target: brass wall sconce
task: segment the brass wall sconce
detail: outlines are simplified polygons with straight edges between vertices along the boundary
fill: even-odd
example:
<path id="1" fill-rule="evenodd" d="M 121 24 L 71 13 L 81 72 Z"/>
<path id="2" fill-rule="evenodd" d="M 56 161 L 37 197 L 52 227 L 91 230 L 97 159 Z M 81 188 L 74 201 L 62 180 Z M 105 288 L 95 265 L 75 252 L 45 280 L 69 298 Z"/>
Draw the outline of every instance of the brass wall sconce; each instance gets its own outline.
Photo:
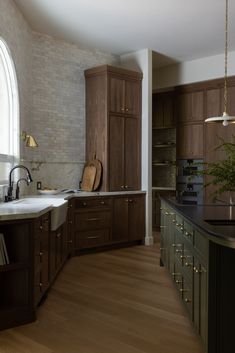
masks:
<path id="1" fill-rule="evenodd" d="M 21 133 L 21 138 L 24 142 L 25 140 L 25 145 L 26 147 L 30 147 L 35 148 L 33 147 L 38 147 L 38 145 L 35 139 L 32 135 L 27 134 L 27 132 L 23 131 Z"/>

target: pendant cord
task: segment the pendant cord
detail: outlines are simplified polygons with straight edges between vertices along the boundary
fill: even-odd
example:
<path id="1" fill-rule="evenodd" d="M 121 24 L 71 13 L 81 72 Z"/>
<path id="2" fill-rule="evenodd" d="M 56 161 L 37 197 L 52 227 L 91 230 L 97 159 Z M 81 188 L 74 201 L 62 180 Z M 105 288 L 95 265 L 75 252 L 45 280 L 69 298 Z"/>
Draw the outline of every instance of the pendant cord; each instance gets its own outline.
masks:
<path id="1" fill-rule="evenodd" d="M 225 63 L 224 80 L 224 111 L 226 114 L 227 110 L 227 72 L 228 54 L 228 0 L 224 0 L 226 1 L 225 18 Z"/>

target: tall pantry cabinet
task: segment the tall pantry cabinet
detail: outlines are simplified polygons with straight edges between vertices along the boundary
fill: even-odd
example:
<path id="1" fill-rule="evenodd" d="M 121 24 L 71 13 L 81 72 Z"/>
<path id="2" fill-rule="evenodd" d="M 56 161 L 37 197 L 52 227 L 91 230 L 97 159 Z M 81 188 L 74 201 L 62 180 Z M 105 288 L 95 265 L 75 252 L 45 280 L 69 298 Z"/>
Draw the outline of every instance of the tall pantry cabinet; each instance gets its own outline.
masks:
<path id="1" fill-rule="evenodd" d="M 125 69 L 104 65 L 96 68 L 89 69 L 85 71 L 86 86 L 86 159 L 89 160 L 95 156 L 102 162 L 103 170 L 102 184 L 100 190 L 105 191 L 114 191 L 137 190 L 141 188 L 141 89 L 142 73 Z"/>

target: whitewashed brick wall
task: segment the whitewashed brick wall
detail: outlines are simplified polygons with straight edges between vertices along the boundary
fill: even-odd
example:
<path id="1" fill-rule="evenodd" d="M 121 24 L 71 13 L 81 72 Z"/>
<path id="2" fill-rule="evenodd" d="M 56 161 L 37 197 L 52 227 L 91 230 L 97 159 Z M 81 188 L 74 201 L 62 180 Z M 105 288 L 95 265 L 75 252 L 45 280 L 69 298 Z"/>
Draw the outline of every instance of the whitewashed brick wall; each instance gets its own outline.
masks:
<path id="1" fill-rule="evenodd" d="M 13 0 L 0 0 L 0 34 L 7 42 L 12 53 L 16 68 L 19 87 L 20 103 L 20 120 L 21 130 L 25 130 L 35 135 L 39 145 L 38 149 L 26 149 L 21 141 L 21 157 L 27 166 L 34 169 L 32 172 L 35 183 L 26 189 L 26 193 L 36 192 L 36 181 L 42 181 L 44 186 L 57 187 L 77 187 L 80 180 L 85 159 L 85 90 L 84 69 L 104 64 L 120 64 L 119 57 L 96 50 L 89 50 L 81 49 L 76 45 L 45 35 L 33 32 Z M 39 161 L 43 162 L 38 169 L 38 164 L 30 161 Z M 26 188 L 22 184 L 22 191 Z"/>

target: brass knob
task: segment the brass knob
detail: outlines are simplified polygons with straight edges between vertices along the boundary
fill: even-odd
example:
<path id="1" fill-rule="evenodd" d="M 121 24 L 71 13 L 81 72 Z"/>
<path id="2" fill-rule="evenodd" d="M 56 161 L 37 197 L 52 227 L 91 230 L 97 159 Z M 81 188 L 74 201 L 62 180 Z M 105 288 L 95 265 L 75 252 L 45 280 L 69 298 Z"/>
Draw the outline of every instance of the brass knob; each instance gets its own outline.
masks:
<path id="1" fill-rule="evenodd" d="M 70 220 L 69 223 L 70 224 L 74 223 Z"/>
<path id="2" fill-rule="evenodd" d="M 39 284 L 40 289 L 41 287 L 42 289 L 43 284 L 41 281 Z"/>
<path id="3" fill-rule="evenodd" d="M 87 206 L 87 203 L 85 202 L 82 203 L 83 206 Z"/>
<path id="4" fill-rule="evenodd" d="M 126 112 L 130 111 L 128 110 L 130 109 L 126 108 Z"/>
<path id="5" fill-rule="evenodd" d="M 66 241 L 71 244 L 74 242 L 71 240 Z"/>
<path id="6" fill-rule="evenodd" d="M 58 238 L 62 237 L 61 236 L 61 233 L 57 233 L 56 236 Z"/>
<path id="7" fill-rule="evenodd" d="M 177 222 L 173 219 L 172 222 L 175 223 Z"/>
<path id="8" fill-rule="evenodd" d="M 185 262 L 185 266 L 188 267 L 192 267 L 192 263 Z"/>
<path id="9" fill-rule="evenodd" d="M 120 108 L 122 109 L 120 110 L 124 112 L 126 110 L 124 108 Z"/>
<path id="10" fill-rule="evenodd" d="M 41 252 L 40 250 L 39 256 L 41 257 L 43 254 L 42 250 Z"/>
<path id="11" fill-rule="evenodd" d="M 169 214 L 166 210 L 165 215 L 169 215 Z"/>
<path id="12" fill-rule="evenodd" d="M 43 229 L 43 226 L 41 225 L 40 224 L 39 228 L 42 232 Z"/>
<path id="13" fill-rule="evenodd" d="M 180 256 L 181 260 L 186 259 L 186 256 L 184 255 L 182 255 Z"/>
<path id="14" fill-rule="evenodd" d="M 173 276 L 180 276 L 181 274 L 182 273 L 177 273 L 173 272 L 172 275 Z"/>
<path id="15" fill-rule="evenodd" d="M 121 188 L 124 189 L 124 185 L 121 185 Z"/>
<path id="16" fill-rule="evenodd" d="M 174 252 L 178 253 L 182 253 L 182 250 L 180 249 L 178 249 Z"/>
<path id="17" fill-rule="evenodd" d="M 182 280 L 176 280 L 175 282 L 178 284 L 182 283 Z"/>
<path id="18" fill-rule="evenodd" d="M 100 201 L 100 204 L 103 205 L 106 203 L 104 201 Z"/>
<path id="19" fill-rule="evenodd" d="M 130 199 L 125 199 L 125 203 L 126 201 L 128 204 L 129 200 Z"/>
<path id="20" fill-rule="evenodd" d="M 129 203 L 133 203 L 133 200 L 131 199 L 129 199 Z"/>

